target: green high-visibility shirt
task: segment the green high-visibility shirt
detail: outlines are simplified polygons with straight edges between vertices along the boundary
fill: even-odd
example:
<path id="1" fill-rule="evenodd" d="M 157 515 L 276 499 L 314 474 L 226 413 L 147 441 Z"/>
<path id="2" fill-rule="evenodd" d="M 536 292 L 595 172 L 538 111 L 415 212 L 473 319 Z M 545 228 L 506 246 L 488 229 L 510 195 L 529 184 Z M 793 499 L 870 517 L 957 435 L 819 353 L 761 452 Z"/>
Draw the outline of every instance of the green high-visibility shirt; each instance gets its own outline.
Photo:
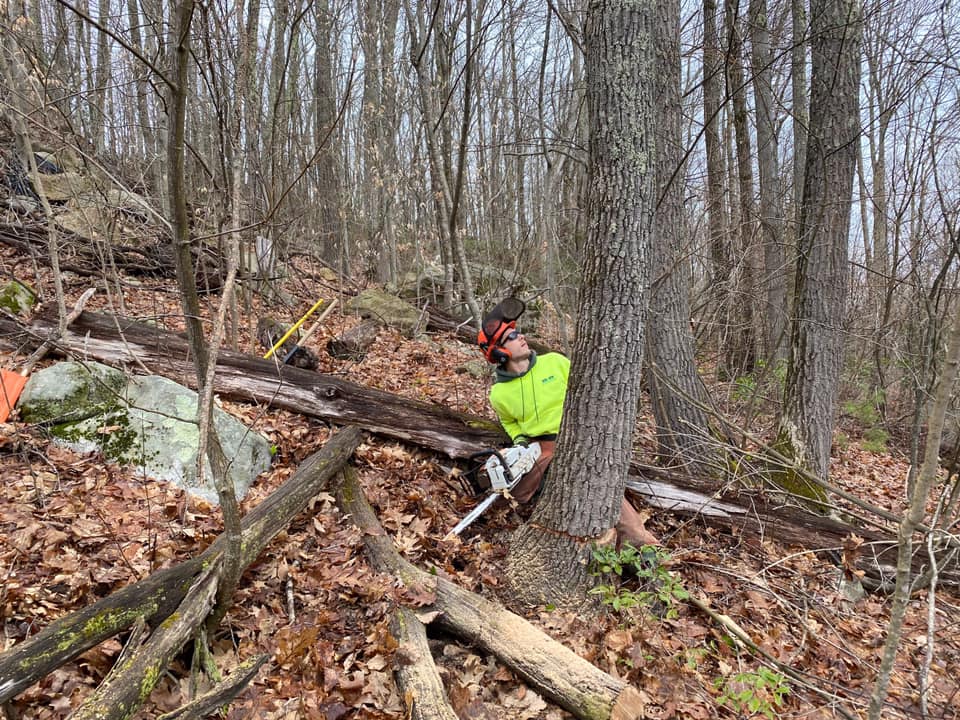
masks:
<path id="1" fill-rule="evenodd" d="M 508 435 L 516 442 L 541 436 L 558 434 L 561 423 L 564 399 L 567 390 L 570 364 L 569 358 L 557 353 L 548 353 L 541 356 L 532 353 L 530 365 L 525 373 L 517 375 L 498 368 L 496 382 L 491 388 L 489 396 L 492 405 Z"/>

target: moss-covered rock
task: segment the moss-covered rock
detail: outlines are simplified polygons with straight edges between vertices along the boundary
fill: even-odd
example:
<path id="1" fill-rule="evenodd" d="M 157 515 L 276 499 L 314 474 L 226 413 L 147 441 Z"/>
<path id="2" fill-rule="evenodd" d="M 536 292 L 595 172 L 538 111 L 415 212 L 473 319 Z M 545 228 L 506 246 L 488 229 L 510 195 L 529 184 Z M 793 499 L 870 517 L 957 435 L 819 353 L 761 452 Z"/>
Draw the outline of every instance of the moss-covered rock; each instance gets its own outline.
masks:
<path id="1" fill-rule="evenodd" d="M 408 337 L 413 337 L 416 332 L 424 330 L 428 320 L 418 308 L 391 294 L 375 289 L 367 289 L 348 303 L 348 309 L 356 311 L 364 318 L 369 318 L 382 325 L 393 327 L 398 329 Z"/>
<path id="2" fill-rule="evenodd" d="M 80 452 L 98 451 L 114 462 L 135 467 L 145 475 L 173 483 L 215 504 L 217 500 L 216 490 L 208 473 L 198 479 L 197 462 L 199 431 L 196 423 L 197 395 L 193 391 L 165 378 L 155 376 L 127 378 L 123 373 L 96 363 L 61 363 L 35 374 L 28 384 L 20 407 L 21 415 L 26 421 L 47 423 L 53 436 L 61 443 Z M 243 497 L 256 476 L 271 467 L 271 451 L 269 442 L 217 407 L 214 412 L 214 421 L 222 447 L 230 463 L 229 474 L 238 497 Z"/>
<path id="3" fill-rule="evenodd" d="M 0 290 L 0 307 L 15 315 L 26 315 L 33 307 L 37 301 L 37 296 L 34 290 L 28 286 L 16 280 L 12 280 L 4 285 Z"/>
<path id="4" fill-rule="evenodd" d="M 82 419 L 111 412 L 122 403 L 122 393 L 128 379 L 122 372 L 96 362 L 62 362 L 33 374 L 26 385 L 18 405 L 21 417 L 25 422 L 57 424 L 76 422 Z"/>

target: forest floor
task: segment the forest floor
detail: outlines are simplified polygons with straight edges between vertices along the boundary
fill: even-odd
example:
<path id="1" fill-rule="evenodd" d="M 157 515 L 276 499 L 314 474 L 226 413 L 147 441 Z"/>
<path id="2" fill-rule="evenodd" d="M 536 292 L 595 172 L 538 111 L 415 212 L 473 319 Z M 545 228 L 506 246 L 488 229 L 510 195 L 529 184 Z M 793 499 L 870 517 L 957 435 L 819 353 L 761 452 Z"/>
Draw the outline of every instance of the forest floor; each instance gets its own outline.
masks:
<path id="1" fill-rule="evenodd" d="M 888 623 L 889 598 L 877 594 L 848 600 L 840 590 L 841 571 L 812 548 L 786 547 L 760 536 L 734 536 L 664 512 L 650 512 L 648 524 L 670 552 L 669 569 L 683 586 L 744 628 L 766 652 L 797 672 L 787 680 L 757 656 L 737 649 L 709 616 L 684 601 L 669 602 L 676 615 L 639 608 L 580 616 L 546 608 L 528 610 L 512 606 L 500 582 L 507 541 L 519 518 L 510 508 L 495 508 L 454 542 L 441 539 L 472 504 L 447 458 L 377 436 L 368 436 L 354 458 L 365 492 L 402 555 L 423 567 L 437 567 L 467 588 L 498 599 L 604 670 L 628 680 L 645 694 L 649 718 L 862 717 L 877 670 Z M 401 718 L 405 715 L 391 674 L 396 643 L 387 629 L 396 580 L 373 571 L 365 558 L 361 535 L 327 495 L 320 495 L 247 571 L 214 649 L 222 671 L 264 651 L 273 658 L 225 713 L 226 718 Z M 12 421 L 0 427 L 0 595 L 5 649 L 52 620 L 204 549 L 221 530 L 218 510 L 172 487 L 106 463 L 97 455 L 80 455 L 55 446 L 40 429 Z M 320 371 L 358 383 L 479 415 L 492 416 L 485 400 L 489 381 L 463 372 L 464 365 L 481 357 L 477 349 L 447 336 L 412 341 L 385 329 L 363 361 L 335 361 L 325 351 L 326 342 L 359 319 L 337 311 L 306 344 L 320 356 Z M 927 718 L 960 718 L 960 597 L 939 591 L 932 611 L 923 590 L 910 603 L 885 717 L 921 717 L 920 688 L 927 687 Z M 568 717 L 491 658 L 440 635 L 430 640 L 451 702 L 461 718 L 551 719 Z M 321 421 L 263 407 L 225 402 L 223 407 L 267 437 L 278 450 L 273 469 L 258 479 L 243 502 L 245 511 L 261 502 L 327 440 L 333 429 Z M 902 451 L 865 451 L 853 423 L 834 449 L 832 481 L 892 513 L 901 513 L 907 467 Z M 102 678 L 122 649 L 123 637 L 96 647 L 25 691 L 6 709 L 24 720 L 64 718 Z M 87 307 L 160 321 L 174 331 L 182 311 L 172 284 L 125 279 L 101 289 Z M 282 288 L 293 306 L 255 304 L 245 314 L 239 349 L 262 354 L 248 327 L 263 313 L 290 323 L 330 289 L 306 266 Z M 181 705 L 189 694 L 189 654 L 170 669 L 137 717 L 154 718 Z M 53 298 L 50 273 L 0 248 L 0 268 Z M 70 302 L 91 285 L 91 279 L 64 274 Z M 638 424 L 638 447 L 652 449 L 651 421 L 645 416 Z M 930 617 L 934 625 L 933 662 L 925 666 Z M 19 368 L 24 356 L 0 354 L 3 368 Z M 770 418 L 759 414 L 749 430 L 763 435 Z M 715 386 L 718 397 L 734 397 L 731 386 Z"/>

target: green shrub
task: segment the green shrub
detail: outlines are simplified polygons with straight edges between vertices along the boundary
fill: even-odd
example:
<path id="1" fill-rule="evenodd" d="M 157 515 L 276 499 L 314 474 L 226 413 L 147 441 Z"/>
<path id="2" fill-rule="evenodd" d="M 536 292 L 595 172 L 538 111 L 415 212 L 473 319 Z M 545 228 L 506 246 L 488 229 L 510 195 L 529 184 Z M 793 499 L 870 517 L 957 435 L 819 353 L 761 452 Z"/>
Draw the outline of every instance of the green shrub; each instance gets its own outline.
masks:
<path id="1" fill-rule="evenodd" d="M 657 608 L 663 617 L 672 618 L 678 616 L 677 603 L 690 597 L 678 579 L 666 568 L 670 557 L 664 549 L 651 546 L 643 546 L 639 549 L 627 543 L 621 550 L 606 546 L 594 548 L 589 573 L 601 580 L 589 593 L 600 596 L 601 602 L 617 611 L 640 607 L 652 612 Z"/>
<path id="2" fill-rule="evenodd" d="M 887 443 L 890 435 L 882 425 L 882 417 L 880 411 L 885 399 L 883 389 L 868 389 L 861 385 L 861 392 L 857 399 L 849 401 L 843 404 L 843 412 L 856 420 L 864 426 L 862 447 L 870 452 L 887 452 Z"/>
<path id="3" fill-rule="evenodd" d="M 883 453 L 888 451 L 887 442 L 889 439 L 889 433 L 881 427 L 871 427 L 864 431 L 862 447 L 866 450 L 877 453 Z"/>
<path id="4" fill-rule="evenodd" d="M 717 703 L 728 707 L 740 716 L 752 716 L 760 714 L 772 720 L 777 716 L 775 709 L 782 706 L 784 696 L 790 693 L 789 680 L 781 673 L 773 671 L 761 666 L 758 670 L 738 673 L 734 675 L 716 680 L 715 685 L 720 691 Z"/>

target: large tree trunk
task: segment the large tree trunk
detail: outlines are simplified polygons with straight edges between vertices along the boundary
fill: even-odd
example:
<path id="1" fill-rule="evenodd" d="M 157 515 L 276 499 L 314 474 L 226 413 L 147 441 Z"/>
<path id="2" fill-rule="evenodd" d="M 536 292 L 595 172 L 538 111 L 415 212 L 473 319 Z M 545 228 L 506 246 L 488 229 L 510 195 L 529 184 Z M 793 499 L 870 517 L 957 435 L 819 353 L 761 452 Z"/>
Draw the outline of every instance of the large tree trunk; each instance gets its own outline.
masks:
<path id="1" fill-rule="evenodd" d="M 708 476 L 720 477 L 723 465 L 717 462 L 718 444 L 713 440 L 705 411 L 706 392 L 696 368 L 694 341 L 690 326 L 690 276 L 688 238 L 683 210 L 684 167 L 681 131 L 679 22 L 680 10 L 679 0 L 659 0 L 655 29 L 657 66 L 654 107 L 657 113 L 657 142 L 656 161 L 658 201 L 653 223 L 658 229 L 651 239 L 651 262 L 653 274 L 650 290 L 649 324 L 647 328 L 646 361 L 651 404 L 657 427 L 658 452 L 665 465 L 679 464 Z"/>
<path id="2" fill-rule="evenodd" d="M 363 74 L 363 133 L 364 141 L 362 150 L 364 201 L 366 208 L 364 223 L 366 238 L 366 252 L 376 259 L 376 277 L 381 283 L 396 282 L 399 275 L 398 250 L 393 225 L 393 197 L 397 180 L 396 161 L 396 121 L 397 87 L 394 55 L 400 0 L 364 0 L 363 5 L 361 40 L 365 60 Z"/>
<path id="3" fill-rule="evenodd" d="M 838 385 L 843 355 L 843 325 L 848 282 L 847 256 L 852 188 L 859 134 L 860 20 L 859 4 L 851 0 L 815 0 L 811 9 L 813 23 L 810 131 L 798 252 L 796 284 L 796 318 L 792 334 L 790 362 L 785 386 L 784 407 L 777 433 L 776 450 L 819 478 L 827 478 Z M 788 467 L 778 478 L 791 491 L 821 502 L 825 498 L 822 489 L 800 479 Z"/>
<path id="4" fill-rule="evenodd" d="M 346 249 L 342 247 L 345 238 L 341 216 L 341 187 L 345 185 L 339 176 L 338 166 L 339 160 L 333 141 L 335 137 L 334 128 L 338 120 L 334 80 L 334 61 L 331 48 L 337 41 L 330 36 L 334 25 L 329 0 L 317 2 L 314 10 L 317 26 L 318 37 L 315 50 L 314 89 L 316 100 L 313 139 L 313 143 L 317 157 L 315 169 L 318 193 L 316 198 L 320 219 L 317 235 L 320 256 L 333 266 L 338 267 Z"/>
<path id="5" fill-rule="evenodd" d="M 771 364 L 787 358 L 787 336 L 785 252 L 785 228 L 779 162 L 779 145 L 777 135 L 778 119 L 773 90 L 773 58 L 770 46 L 767 0 L 751 0 L 749 11 L 750 18 L 754 101 L 756 108 L 757 155 L 759 175 L 760 216 L 759 220 L 764 263 L 762 282 L 765 310 L 763 314 L 764 346 L 765 357 Z"/>
<path id="6" fill-rule="evenodd" d="M 588 102 L 591 126 L 591 181 L 588 207 L 590 226 L 580 294 L 578 329 L 565 408 L 550 480 L 530 522 L 518 530 L 511 543 L 506 574 L 515 595 L 530 603 L 581 603 L 587 579 L 586 560 L 592 542 L 618 520 L 630 458 L 639 391 L 648 285 L 650 235 L 654 205 L 653 71 L 652 8 L 642 4 L 618 2 L 590 2 L 585 27 Z"/>
<path id="7" fill-rule="evenodd" d="M 124 588 L 92 605 L 59 619 L 0 655 L 0 703 L 5 702 L 60 666 L 107 639 L 129 628 L 140 619 L 152 627 L 158 627 L 180 605 L 189 589 L 207 566 L 219 560 L 227 542 L 222 535 L 198 557 L 159 571 L 139 582 Z M 319 452 L 308 458 L 285 484 L 244 517 L 241 566 L 245 568 L 253 562 L 274 537 L 288 525 L 327 484 L 332 476 L 342 467 L 359 443 L 362 434 L 356 428 L 350 428 L 337 433 Z"/>

